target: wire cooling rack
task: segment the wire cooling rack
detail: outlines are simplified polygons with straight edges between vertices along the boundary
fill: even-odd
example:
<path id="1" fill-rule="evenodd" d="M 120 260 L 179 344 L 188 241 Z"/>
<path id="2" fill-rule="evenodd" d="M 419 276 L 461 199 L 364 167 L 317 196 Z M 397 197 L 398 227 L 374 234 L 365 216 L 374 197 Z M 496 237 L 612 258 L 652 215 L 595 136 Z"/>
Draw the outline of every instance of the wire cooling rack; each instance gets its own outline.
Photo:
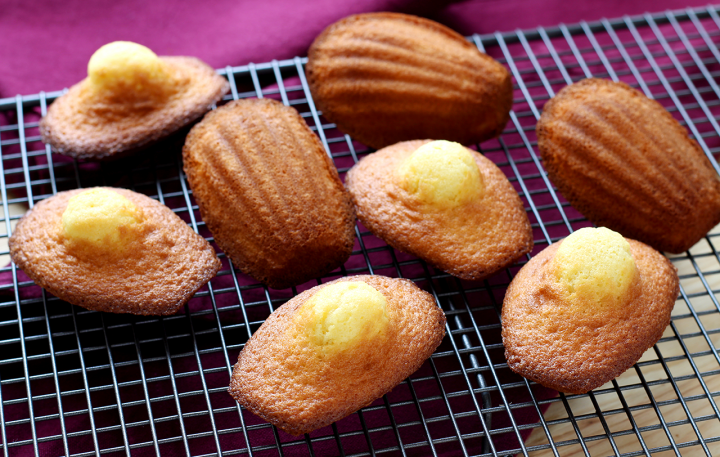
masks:
<path id="1" fill-rule="evenodd" d="M 507 368 L 500 336 L 500 308 L 505 290 L 520 264 L 481 282 L 461 281 L 388 247 L 358 224 L 356 245 L 350 260 L 338 271 L 293 290 L 268 290 L 234 269 L 222 254 L 223 269 L 179 314 L 165 318 L 103 314 L 74 307 L 45 293 L 12 264 L 0 269 L 0 445 L 3 455 L 159 455 L 344 456 L 511 455 L 720 455 L 720 306 L 716 294 L 720 287 L 720 231 L 714 230 L 687 253 L 670 257 L 680 272 L 682 290 L 663 338 L 632 368 L 613 381 L 586 395 L 562 395 L 516 376 Z M 333 425 L 299 438 L 288 435 L 238 407 L 226 392 L 231 369 L 245 341 L 271 312 L 299 291 L 342 275 L 371 273 L 407 277 L 434 294 L 448 317 L 447 337 L 421 369 L 380 400 Z M 515 86 L 515 100 L 509 124 L 501 137 L 478 146 L 479 150 L 502 168 L 523 199 L 534 230 L 536 252 L 588 223 L 552 186 L 538 157 L 534 127 L 543 104 L 566 84 L 591 76 L 625 81 L 663 104 L 694 136 L 718 170 L 715 158 L 720 152 L 720 64 L 720 17 L 714 7 L 471 37 L 472 42 L 510 68 Z M 181 138 L 168 141 L 137 157 L 110 164 L 81 163 L 53 153 L 39 141 L 38 120 L 59 92 L 0 100 L 0 191 L 2 199 L 1 241 L 5 242 L 20 216 L 29 207 L 59 191 L 96 185 L 127 187 L 160 200 L 212 242 L 181 169 Z M 370 151 L 341 133 L 314 107 L 304 75 L 304 58 L 220 69 L 231 83 L 231 98 L 272 97 L 298 109 L 332 156 L 341 174 Z"/>

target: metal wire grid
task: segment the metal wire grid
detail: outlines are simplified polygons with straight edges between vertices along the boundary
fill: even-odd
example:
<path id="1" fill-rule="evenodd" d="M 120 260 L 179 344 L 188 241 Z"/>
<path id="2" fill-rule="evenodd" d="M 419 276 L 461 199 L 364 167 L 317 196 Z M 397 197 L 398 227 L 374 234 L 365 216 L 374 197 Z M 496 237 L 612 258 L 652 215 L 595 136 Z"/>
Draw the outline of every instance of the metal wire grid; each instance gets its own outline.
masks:
<path id="1" fill-rule="evenodd" d="M 715 230 L 688 253 L 670 257 L 680 271 L 682 290 L 670 325 L 660 342 L 624 375 L 586 395 L 558 395 L 508 371 L 499 334 L 499 313 L 504 291 L 521 264 L 481 282 L 463 282 L 387 246 L 358 224 L 355 250 L 345 266 L 317 283 L 343 275 L 372 273 L 410 278 L 435 295 L 448 317 L 447 336 L 430 361 L 388 395 L 338 423 L 299 438 L 282 433 L 239 407 L 226 392 L 232 365 L 244 343 L 274 309 L 315 282 L 285 291 L 268 290 L 234 269 L 222 254 L 223 270 L 178 315 L 160 318 L 111 315 L 78 309 L 43 292 L 12 265 L 0 269 L 0 436 L 3 455 L 286 455 L 669 455 L 720 455 L 720 355 L 720 305 L 715 294 L 720 288 L 720 252 L 715 248 L 720 231 Z M 535 252 L 589 223 L 555 191 L 544 172 L 536 148 L 534 127 L 542 105 L 565 85 L 591 75 L 625 81 L 662 103 L 691 131 L 718 170 L 715 158 L 720 152 L 720 91 L 715 80 L 720 74 L 720 17 L 714 7 L 566 26 L 471 37 L 476 45 L 508 66 L 515 82 L 515 102 L 510 122 L 501 138 L 479 145 L 479 150 L 501 167 L 524 200 L 535 233 Z M 77 162 L 54 154 L 38 140 L 37 122 L 57 93 L 0 100 L 0 187 L 4 241 L 25 209 L 61 190 L 98 185 L 127 187 L 162 201 L 212 243 L 182 172 L 179 151 L 182 139 L 166 142 L 145 155 L 107 165 Z M 341 133 L 315 109 L 303 73 L 304 58 L 221 69 L 232 85 L 231 98 L 272 97 L 296 108 L 318 134 L 342 174 L 369 151 Z"/>

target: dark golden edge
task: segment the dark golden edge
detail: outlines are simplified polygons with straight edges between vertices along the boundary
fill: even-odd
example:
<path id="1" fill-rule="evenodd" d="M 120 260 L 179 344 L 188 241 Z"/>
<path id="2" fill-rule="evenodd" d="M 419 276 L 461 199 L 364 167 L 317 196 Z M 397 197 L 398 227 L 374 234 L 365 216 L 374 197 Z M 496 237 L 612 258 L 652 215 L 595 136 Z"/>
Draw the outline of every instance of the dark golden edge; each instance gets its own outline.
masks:
<path id="1" fill-rule="evenodd" d="M 498 63 L 495 59 L 484 53 L 458 33 L 443 25 L 431 20 L 412 15 L 390 12 L 378 12 L 374 13 L 363 13 L 349 16 L 338 21 L 325 28 L 315 39 L 308 50 L 308 60 L 306 66 L 306 77 L 310 91 L 313 96 L 316 108 L 327 118 L 333 120 L 339 129 L 353 138 L 368 146 L 378 149 L 390 145 L 374 143 L 373 138 L 368 136 L 341 121 L 337 122 L 332 112 L 321 98 L 316 97 L 319 85 L 314 73 L 314 63 L 317 50 L 336 29 L 357 21 L 371 19 L 391 19 L 402 20 L 443 34 L 450 38 L 467 49 L 476 51 L 483 60 Z M 493 131 L 469 141 L 463 141 L 463 144 L 480 143 L 498 136 L 502 133 L 509 120 L 513 102 L 513 89 L 511 76 L 505 67 L 501 65 L 506 74 L 504 91 L 509 94 L 502 109 L 505 114 L 503 122 Z"/>
<path id="2" fill-rule="evenodd" d="M 705 236 L 705 234 L 682 243 L 675 243 L 649 237 L 645 231 L 638 230 L 614 219 L 608 219 L 597 215 L 593 205 L 584 204 L 583 198 L 579 198 L 575 188 L 560 177 L 559 162 L 558 154 L 546 145 L 545 138 L 549 135 L 545 123 L 550 121 L 549 114 L 556 104 L 560 104 L 566 99 L 573 99 L 575 90 L 564 90 L 568 88 L 580 89 L 585 86 L 602 85 L 612 85 L 627 92 L 630 97 L 645 96 L 624 82 L 613 82 L 598 78 L 587 78 L 567 86 L 545 104 L 543 111 L 536 125 L 536 134 L 543 165 L 550 179 L 573 207 L 597 226 L 605 226 L 621 233 L 629 238 L 645 242 L 658 250 L 678 254 L 688 250 Z M 673 127 L 678 134 L 684 136 L 696 151 L 707 161 L 706 165 L 710 165 L 702 149 L 697 142 L 690 137 L 686 129 L 657 101 L 647 98 L 666 118 L 672 120 Z M 711 221 L 705 233 L 720 223 L 720 212 Z"/>
<path id="3" fill-rule="evenodd" d="M 221 263 L 214 250 L 204 238 L 203 239 L 212 255 L 213 260 L 211 269 L 205 270 L 205 274 L 197 281 L 196 286 L 188 288 L 186 292 L 176 304 L 159 313 L 153 311 L 154 307 L 148 307 L 148 313 L 117 311 L 125 307 L 125 303 L 109 300 L 87 301 L 66 293 L 65 289 L 52 287 L 41 275 L 37 275 L 20 254 L 21 249 L 17 243 L 24 243 L 24 226 L 30 211 L 44 211 L 43 207 L 49 204 L 51 199 L 65 193 L 79 193 L 87 189 L 77 189 L 69 191 L 60 192 L 54 196 L 39 202 L 20 219 L 8 241 L 11 260 L 19 268 L 35 283 L 58 298 L 71 304 L 95 311 L 115 313 L 142 315 L 170 315 L 174 314 L 193 297 L 195 293 L 215 277 L 221 267 Z M 180 218 L 164 205 L 141 194 L 137 194 L 150 200 L 155 204 L 162 207 L 175 217 Z M 197 233 L 193 232 L 196 237 L 201 237 Z"/>
<path id="4" fill-rule="evenodd" d="M 334 261 L 329 261 L 320 268 L 310 271 L 299 272 L 295 275 L 285 276 L 281 278 L 272 278 L 261 274 L 232 254 L 236 250 L 231 239 L 223 235 L 222 231 L 212 218 L 207 217 L 206 203 L 200 193 L 192 193 L 198 205 L 203 220 L 213 235 L 220 233 L 220 237 L 215 236 L 215 241 L 218 246 L 231 260 L 237 269 L 273 289 L 286 289 L 325 275 L 342 265 L 350 258 L 355 240 L 355 233 L 354 228 L 356 217 L 356 211 L 351 199 L 339 177 L 337 169 L 326 152 L 318 136 L 309 129 L 306 122 L 294 108 L 286 106 L 272 99 L 244 99 L 230 102 L 207 114 L 202 121 L 193 127 L 187 137 L 183 151 L 183 169 L 192 190 L 193 182 L 202 179 L 195 174 L 194 160 L 189 150 L 195 134 L 202 129 L 203 124 L 212 122 L 217 113 L 247 104 L 277 104 L 282 107 L 292 109 L 298 122 L 305 126 L 312 135 L 317 146 L 321 151 L 329 171 L 334 176 L 334 180 L 345 196 L 348 217 L 345 223 L 349 228 L 344 250 L 338 251 Z"/>
<path id="5" fill-rule="evenodd" d="M 408 370 L 406 378 L 416 372 L 440 345 L 445 336 L 446 316 L 432 295 L 417 286 L 413 281 L 402 278 L 391 278 L 378 275 L 359 275 L 357 276 L 346 276 L 305 291 L 295 297 L 272 313 L 265 322 L 271 319 L 286 323 L 300 308 L 305 302 L 322 288 L 334 283 L 357 280 L 365 282 L 365 278 L 370 278 L 398 280 L 414 287 L 429 298 L 439 312 L 439 320 L 437 328 L 432 331 L 438 334 L 436 346 L 427 357 L 418 359 Z M 235 365 L 228 390 L 229 394 L 244 407 L 257 416 L 294 436 L 300 436 L 336 422 L 358 410 L 371 404 L 375 399 L 362 406 L 339 417 L 331 418 L 323 418 L 308 424 L 304 424 L 304 427 L 296 427 L 276 415 L 266 414 L 249 398 L 242 393 L 239 376 L 235 376 L 235 368 L 240 366 L 244 351 L 241 352 Z M 391 391 L 399 383 L 386 390 L 376 398 L 380 398 Z M 435 332 L 439 327 L 440 331 Z"/>
<path id="6" fill-rule="evenodd" d="M 220 101 L 230 90 L 229 82 L 200 60 L 192 57 L 175 58 L 184 60 L 183 65 L 213 71 L 215 90 L 202 99 L 190 110 L 185 112 L 183 116 L 174 116 L 162 129 L 150 131 L 134 141 L 128 142 L 115 150 L 108 150 L 108 145 L 103 142 L 93 144 L 88 147 L 83 146 L 84 141 L 70 141 L 66 142 L 59 136 L 54 133 L 59 124 L 62 130 L 62 119 L 56 120 L 53 113 L 58 105 L 63 103 L 63 97 L 72 96 L 82 82 L 73 85 L 68 92 L 54 101 L 48 108 L 48 114 L 41 119 L 39 126 L 42 142 L 52 146 L 54 152 L 69 156 L 76 159 L 94 160 L 101 161 L 118 159 L 132 155 L 149 147 L 190 125 L 202 117 L 212 105 Z"/>
<path id="7" fill-rule="evenodd" d="M 510 369 L 515 373 L 525 378 L 557 391 L 570 394 L 583 394 L 603 385 L 619 376 L 633 366 L 642 356 L 651 347 L 661 338 L 664 331 L 671 321 L 671 313 L 668 314 L 665 324 L 657 330 L 656 334 L 648 339 L 653 341 L 642 349 L 638 349 L 638 353 L 629 353 L 610 369 L 603 373 L 581 379 L 560 380 L 550 375 L 534 375 L 523 370 L 510 362 L 512 352 L 512 348 L 508 348 L 505 342 L 506 328 L 503 324 L 501 333 L 505 350 L 505 358 Z M 677 269 L 667 258 L 644 243 L 635 240 L 625 239 L 630 242 L 633 249 L 651 250 L 656 257 L 661 260 L 675 272 L 675 290 L 671 300 L 673 305 L 680 292 L 679 279 L 677 275 Z M 547 247 L 528 262 L 532 262 L 536 259 L 540 260 L 542 254 L 546 251 L 545 256 L 554 256 L 555 252 L 561 243 L 557 242 Z M 512 281 L 505 296 L 510 296 L 509 292 L 512 285 Z M 502 307 L 505 309 L 505 302 Z"/>

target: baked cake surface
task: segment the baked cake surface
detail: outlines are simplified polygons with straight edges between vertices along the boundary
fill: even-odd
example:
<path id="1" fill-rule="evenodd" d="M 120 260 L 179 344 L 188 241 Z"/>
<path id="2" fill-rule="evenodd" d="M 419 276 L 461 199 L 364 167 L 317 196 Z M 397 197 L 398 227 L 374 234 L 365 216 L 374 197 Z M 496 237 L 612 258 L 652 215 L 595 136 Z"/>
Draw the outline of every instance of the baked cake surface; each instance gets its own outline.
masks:
<path id="1" fill-rule="evenodd" d="M 309 128 L 296 110 L 269 99 L 251 99 L 232 102 L 208 114 L 188 135 L 183 151 L 184 169 L 203 217 L 218 244 L 240 270 L 273 288 L 284 288 L 299 284 L 326 273 L 343 264 L 351 254 L 355 236 L 354 227 L 355 215 L 350 198 L 339 178 L 337 171 L 318 138 Z"/>
<path id="2" fill-rule="evenodd" d="M 499 63 L 485 54 L 459 34 L 438 23 L 414 16 L 396 13 L 368 13 L 347 17 L 327 27 L 315 40 L 308 51 L 307 78 L 315 103 L 327 118 L 336 123 L 339 129 L 368 146 L 380 148 L 402 141 L 426 138 L 441 138 L 465 144 L 477 143 L 499 135 L 508 121 L 512 102 L 512 85 L 509 72 Z"/>
<path id="3" fill-rule="evenodd" d="M 91 310 L 148 315 L 162 315 L 173 314 L 192 297 L 194 293 L 215 276 L 221 265 L 212 247 L 167 207 L 148 197 L 125 189 L 109 188 L 92 188 L 111 191 L 130 203 L 134 209 L 128 210 L 118 239 L 85 237 L 66 234 L 63 217 L 70 199 L 87 191 L 83 189 L 62 192 L 35 205 L 19 222 L 9 240 L 11 258 L 33 281 L 54 295 L 68 302 Z M 71 221 L 69 226 L 77 232 L 87 234 L 98 227 L 83 227 L 80 221 Z"/>
<path id="4" fill-rule="evenodd" d="M 675 267 L 662 255 L 650 247 L 638 241 L 626 239 L 637 270 L 635 278 L 631 276 L 620 301 L 612 301 L 612 293 L 604 294 L 602 300 L 597 300 L 598 294 L 592 293 L 584 297 L 574 289 L 566 289 L 566 272 L 562 271 L 563 263 L 553 263 L 563 242 L 554 243 L 532 258 L 517 274 L 507 290 L 502 309 L 502 336 L 509 367 L 515 372 L 542 385 L 567 393 L 585 393 L 615 378 L 633 365 L 651 347 L 659 340 L 670 321 L 672 309 L 679 292 L 679 281 Z M 603 281 L 590 286 L 591 292 L 604 289 L 614 282 L 598 274 Z M 585 269 L 590 262 L 583 259 Z"/>
<path id="5" fill-rule="evenodd" d="M 51 145 L 54 151 L 79 159 L 102 160 L 129 155 L 166 137 L 200 118 L 229 91 L 229 83 L 209 66 L 194 57 L 159 57 L 169 75 L 162 83 L 163 96 L 157 97 L 152 96 L 135 98 L 128 94 L 128 89 L 118 93 L 96 90 L 88 77 L 73 87 L 49 106 L 47 114 L 40 122 L 42 141 Z"/>
<path id="6" fill-rule="evenodd" d="M 596 225 L 605 226 L 626 236 L 649 244 L 658 250 L 679 253 L 690 248 L 720 221 L 720 181 L 710 162 L 696 142 L 689 137 L 687 132 L 662 106 L 626 84 L 597 79 L 586 79 L 565 88 L 546 104 L 537 126 L 538 144 L 547 172 L 562 194 L 571 204 Z"/>
<path id="7" fill-rule="evenodd" d="M 369 404 L 386 393 L 419 368 L 440 344 L 445 332 L 445 316 L 431 295 L 421 290 L 412 281 L 378 276 L 354 276 L 339 279 L 303 292 L 273 312 L 245 345 L 234 368 L 229 390 L 230 394 L 242 405 L 255 414 L 291 434 L 300 435 L 330 424 Z M 336 350 L 326 351 L 306 329 L 315 327 L 314 314 L 303 311 L 303 306 L 325 288 L 345 282 L 363 282 L 384 296 L 387 322 L 379 331 L 359 334 L 354 344 Z"/>
<path id="8" fill-rule="evenodd" d="M 532 229 L 520 198 L 501 170 L 481 154 L 465 148 L 476 165 L 481 177 L 481 190 L 476 190 L 476 196 L 456 206 L 425 204 L 422 195 L 408 191 L 399 174 L 405 162 L 422 146 L 431 144 L 431 140 L 418 140 L 399 143 L 382 149 L 363 158 L 347 173 L 346 184 L 355 204 L 358 218 L 370 231 L 396 249 L 419 257 L 447 272 L 464 279 L 482 279 L 513 263 L 533 247 Z"/>

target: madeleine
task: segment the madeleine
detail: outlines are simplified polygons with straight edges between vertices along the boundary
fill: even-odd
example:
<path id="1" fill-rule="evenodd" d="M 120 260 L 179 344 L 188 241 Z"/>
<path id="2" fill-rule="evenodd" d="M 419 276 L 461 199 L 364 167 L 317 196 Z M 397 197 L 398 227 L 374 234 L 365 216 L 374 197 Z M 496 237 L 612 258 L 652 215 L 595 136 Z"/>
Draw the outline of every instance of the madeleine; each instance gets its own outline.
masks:
<path id="1" fill-rule="evenodd" d="M 343 264 L 350 257 L 355 237 L 355 212 L 334 165 L 326 153 L 318 137 L 312 132 L 296 110 L 269 99 L 251 99 L 232 102 L 212 112 L 190 131 L 183 150 L 184 169 L 203 218 L 220 246 L 238 268 L 268 286 L 279 289 L 297 285 L 327 273 Z"/>
<path id="2" fill-rule="evenodd" d="M 215 276 L 221 265 L 212 247 L 166 206 L 146 196 L 124 189 L 100 187 L 62 192 L 35 205 L 19 222 L 9 240 L 11 258 L 33 281 L 60 299 L 91 310 L 146 315 L 172 315 L 191 298 L 193 294 Z"/>
<path id="3" fill-rule="evenodd" d="M 687 132 L 662 106 L 626 84 L 597 79 L 587 79 L 566 87 L 547 103 L 537 125 L 538 145 L 549 176 L 565 198 L 579 211 L 597 225 L 609 227 L 627 237 L 644 242 L 659 250 L 680 253 L 690 248 L 720 221 L 720 181 L 710 162 L 696 142 L 689 137 Z"/>
<path id="4" fill-rule="evenodd" d="M 149 49 L 136 43 L 119 41 L 105 45 L 93 54 L 88 65 L 88 77 L 74 86 L 51 104 L 40 124 L 42 141 L 51 145 L 54 151 L 79 159 L 104 160 L 130 155 L 176 132 L 201 117 L 229 91 L 229 83 L 206 64 L 193 57 L 159 57 Z"/>
<path id="5" fill-rule="evenodd" d="M 679 292 L 679 279 L 675 268 L 668 259 L 650 247 L 605 228 L 583 228 L 559 242 L 552 244 L 530 260 L 516 275 L 506 293 L 502 310 L 502 336 L 508 365 L 514 372 L 548 387 L 567 393 L 585 393 L 610 381 L 632 366 L 651 347 L 659 340 L 670 321 L 674 304 Z"/>
<path id="6" fill-rule="evenodd" d="M 369 404 L 386 393 L 418 369 L 439 345 L 445 334 L 445 316 L 431 295 L 421 290 L 412 281 L 379 276 L 353 276 L 339 279 L 303 292 L 273 312 L 245 345 L 233 370 L 229 392 L 242 406 L 292 435 L 300 435 L 330 424 Z"/>
<path id="7" fill-rule="evenodd" d="M 402 141 L 430 138 L 441 138 L 465 144 L 478 143 L 499 135 L 507 123 L 512 103 L 512 84 L 509 72 L 499 63 L 454 31 L 436 22 L 414 16 L 396 13 L 368 13 L 347 17 L 327 27 L 315 40 L 308 51 L 307 78 L 314 101 L 325 117 L 337 124 L 339 129 L 368 146 L 380 148 Z"/>
<path id="8" fill-rule="evenodd" d="M 522 202 L 517 193 L 500 169 L 482 155 L 459 144 L 446 141 L 417 140 L 399 143 L 382 149 L 363 158 L 347 174 L 346 185 L 353 199 L 359 219 L 373 234 L 400 251 L 412 254 L 451 274 L 464 279 L 477 280 L 485 278 L 515 262 L 533 248 L 532 229 Z"/>

